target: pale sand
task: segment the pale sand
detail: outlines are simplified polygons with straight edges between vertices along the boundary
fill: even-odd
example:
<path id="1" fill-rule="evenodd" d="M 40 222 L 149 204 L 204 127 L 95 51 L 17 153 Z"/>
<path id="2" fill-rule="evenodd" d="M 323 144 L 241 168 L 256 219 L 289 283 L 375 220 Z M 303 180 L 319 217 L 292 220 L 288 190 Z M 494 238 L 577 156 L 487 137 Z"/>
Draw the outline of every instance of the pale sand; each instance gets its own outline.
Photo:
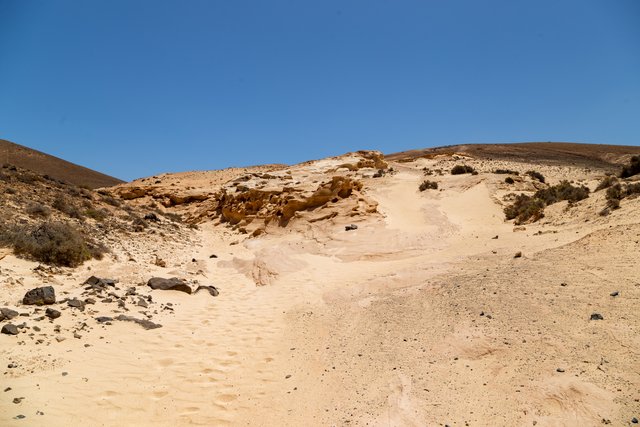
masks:
<path id="1" fill-rule="evenodd" d="M 420 160 L 407 164 L 394 164 L 398 174 L 365 181 L 365 194 L 379 203 L 379 215 L 355 218 L 341 216 L 311 224 L 301 221 L 251 240 L 209 223 L 196 232 L 191 245 L 158 247 L 169 268 L 143 263 L 92 262 L 66 275 L 55 273 L 49 281 L 59 294 L 79 295 L 82 281 L 92 274 L 120 279 L 123 290 L 154 275 L 187 277 L 220 287 L 220 296 L 139 289 L 159 303 L 173 302 L 175 313 L 162 312 L 152 318 L 164 327 L 150 331 L 124 321 L 103 327 L 88 319 L 91 329 L 75 340 L 69 332 L 80 318 L 69 308 L 54 322 L 16 318 L 41 327 L 51 345 L 36 345 L 25 333 L 16 337 L 0 336 L 0 365 L 16 362 L 19 368 L 4 370 L 0 395 L 0 424 L 64 426 L 253 425 L 257 426 L 344 425 L 406 426 L 439 425 L 511 426 L 526 425 L 551 426 L 600 425 L 604 418 L 614 425 L 627 425 L 633 416 L 640 417 L 640 310 L 640 269 L 636 261 L 640 246 L 640 200 L 623 201 L 623 208 L 605 219 L 596 215 L 605 203 L 600 192 L 567 212 L 566 203 L 548 208 L 546 219 L 516 232 L 495 201 L 507 192 L 503 174 L 422 177 L 421 167 L 454 164 L 444 160 Z M 36 264 L 0 254 L 3 288 L 0 306 L 14 307 L 26 290 L 44 282 L 30 271 Z M 538 168 L 552 181 L 579 174 L 595 183 L 594 174 L 557 168 Z M 424 178 L 440 181 L 440 191 L 417 191 Z M 65 342 L 54 341 L 53 324 L 61 325 Z M 98 303 L 92 317 L 111 314 Z M 592 312 L 602 313 L 604 321 L 589 321 Z M 347 232 L 343 226 L 353 222 L 360 228 Z M 527 169 L 525 165 L 502 163 L 507 167 Z M 15 397 L 26 397 L 19 405 L 10 401 Z M 487 170 L 502 165 L 485 163 Z M 24 276 L 22 283 L 7 280 Z"/>

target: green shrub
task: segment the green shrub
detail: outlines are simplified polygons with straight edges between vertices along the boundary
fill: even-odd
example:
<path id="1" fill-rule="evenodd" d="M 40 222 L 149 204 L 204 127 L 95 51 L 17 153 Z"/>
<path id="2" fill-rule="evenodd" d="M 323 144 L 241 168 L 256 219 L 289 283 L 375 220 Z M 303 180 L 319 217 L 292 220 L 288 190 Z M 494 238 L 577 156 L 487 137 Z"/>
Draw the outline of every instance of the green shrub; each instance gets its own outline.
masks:
<path id="1" fill-rule="evenodd" d="M 453 175 L 457 175 L 462 174 L 471 173 L 475 172 L 474 168 L 470 166 L 466 165 L 455 165 L 451 170 L 451 174 Z"/>
<path id="2" fill-rule="evenodd" d="M 640 174 L 640 155 L 631 157 L 629 165 L 623 167 L 620 174 L 620 178 L 627 178 L 635 175 Z"/>
<path id="3" fill-rule="evenodd" d="M 545 177 L 540 173 L 536 171 L 527 171 L 526 174 L 542 183 L 545 183 Z"/>
<path id="4" fill-rule="evenodd" d="M 504 210 L 505 215 L 507 220 L 516 219 L 516 224 L 521 224 L 528 221 L 534 222 L 544 217 L 544 211 L 545 205 L 543 201 L 523 194 L 519 194 L 513 204 L 507 206 Z"/>
<path id="5" fill-rule="evenodd" d="M 420 184 L 419 189 L 421 192 L 426 190 L 429 189 L 438 189 L 438 183 L 434 181 L 425 180 L 424 182 Z"/>
<path id="6" fill-rule="evenodd" d="M 82 234 L 68 224 L 48 222 L 34 228 L 18 227 L 0 232 L 0 244 L 13 247 L 16 255 L 49 264 L 62 266 L 75 267 L 92 258 L 101 259 L 106 250 L 105 246 L 94 244 L 86 240 Z"/>
<path id="7" fill-rule="evenodd" d="M 572 185 L 566 180 L 559 184 L 548 188 L 539 190 L 534 194 L 534 198 L 542 200 L 547 206 L 561 201 L 566 200 L 572 203 L 582 200 L 588 197 L 589 193 L 589 189 L 584 186 L 577 187 Z"/>

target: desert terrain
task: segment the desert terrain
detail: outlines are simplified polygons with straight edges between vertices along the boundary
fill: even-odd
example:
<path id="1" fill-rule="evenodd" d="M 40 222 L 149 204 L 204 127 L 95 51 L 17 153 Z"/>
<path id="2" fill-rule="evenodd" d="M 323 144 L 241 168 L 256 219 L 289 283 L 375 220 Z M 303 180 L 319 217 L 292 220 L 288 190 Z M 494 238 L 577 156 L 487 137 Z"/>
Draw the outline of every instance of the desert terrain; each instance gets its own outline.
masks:
<path id="1" fill-rule="evenodd" d="M 386 156 L 369 150 L 292 165 L 275 165 L 158 175 L 127 183 L 109 182 L 99 189 L 79 191 L 64 183 L 20 178 L 23 169 L 5 167 L 0 182 L 2 225 L 35 226 L 44 219 L 69 222 L 106 252 L 73 266 L 49 265 L 20 254 L 7 243 L 0 250 L 0 326 L 13 325 L 16 330 L 0 334 L 0 426 L 182 426 L 558 426 L 633 425 L 640 417 L 640 201 L 634 189 L 640 174 L 619 180 L 623 195 L 612 201 L 612 183 L 598 189 L 639 151 L 630 147 L 544 145 L 512 147 L 510 151 L 469 146 L 410 151 Z M 505 209 L 521 194 L 538 197 L 565 181 L 589 194 L 574 200 L 545 199 L 543 210 L 506 220 Z M 55 303 L 25 304 L 27 291 L 49 285 L 55 290 Z M 49 205 L 62 196 L 79 205 L 81 213 L 73 217 Z M 163 290 L 148 281 L 153 278 L 177 278 L 175 289 Z M 468 166 L 467 173 L 451 174 L 455 166 Z M 35 209 L 31 202 L 40 201 L 45 208 Z"/>

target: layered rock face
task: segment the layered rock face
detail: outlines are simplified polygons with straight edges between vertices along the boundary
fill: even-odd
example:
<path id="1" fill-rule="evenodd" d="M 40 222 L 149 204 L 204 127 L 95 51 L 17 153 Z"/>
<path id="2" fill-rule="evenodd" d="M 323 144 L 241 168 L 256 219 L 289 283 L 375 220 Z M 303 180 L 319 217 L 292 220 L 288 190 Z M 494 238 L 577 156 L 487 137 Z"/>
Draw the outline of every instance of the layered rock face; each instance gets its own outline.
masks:
<path id="1" fill-rule="evenodd" d="M 158 177 L 153 181 L 148 179 L 108 189 L 112 194 L 126 200 L 155 201 L 181 215 L 190 223 L 200 223 L 210 221 L 218 221 L 242 232 L 256 236 L 263 233 L 269 226 L 286 227 L 292 220 L 303 219 L 312 222 L 328 219 L 338 215 L 351 216 L 376 212 L 376 204 L 363 193 L 363 179 L 381 176 L 388 167 L 381 152 L 374 151 L 361 151 L 332 158 L 306 162 L 289 167 L 274 165 L 269 168 L 251 168 L 204 172 Z"/>

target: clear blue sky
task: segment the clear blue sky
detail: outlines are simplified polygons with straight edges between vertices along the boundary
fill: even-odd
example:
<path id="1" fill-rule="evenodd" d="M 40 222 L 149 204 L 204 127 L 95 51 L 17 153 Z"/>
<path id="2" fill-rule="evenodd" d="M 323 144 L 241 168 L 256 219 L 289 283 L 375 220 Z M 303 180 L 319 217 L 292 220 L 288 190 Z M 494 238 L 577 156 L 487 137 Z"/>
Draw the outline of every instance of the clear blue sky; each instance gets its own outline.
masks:
<path id="1" fill-rule="evenodd" d="M 0 136 L 127 180 L 156 173 L 277 162 L 292 163 L 360 149 L 377 149 L 385 152 L 458 143 L 530 141 L 569 141 L 636 145 L 640 143 L 640 0 L 408 1 L 345 0 L 341 1 L 151 0 L 0 0 Z"/>

